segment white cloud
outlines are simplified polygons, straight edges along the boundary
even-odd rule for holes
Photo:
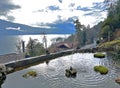
[[[6,30],[16,30],[21,31],[20,27],[15,28],[11,27],[7,27]]]
[[[21,9],[15,10],[14,10],[9,14],[15,17],[15,22],[34,26],[37,26],[32,24],[41,23],[52,23],[59,19],[58,16],[62,17],[61,18],[61,20],[66,20],[71,17],[76,16],[80,19],[81,23],[86,25],[88,24],[93,25],[96,21],[96,17],[94,16],[85,16],[83,15],[87,12],[80,10],[76,10],[77,6],[86,7],[87,7],[91,8],[93,4],[93,2],[102,2],[105,0],[81,0],[83,1],[79,0],[63,0],[61,1],[62,3],[59,2],[59,0],[13,0],[14,3],[21,6]],[[49,6],[54,6],[54,5],[59,7],[60,10],[55,10],[53,11],[47,8]],[[102,13],[104,18],[105,16],[106,18],[106,13]],[[72,5],[70,8],[70,4],[73,4],[73,8]],[[40,11],[41,9],[41,13]]]

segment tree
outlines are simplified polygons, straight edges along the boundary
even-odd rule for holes
[[[56,37],[56,42],[60,42],[64,41],[64,38],[60,37],[58,37],[57,39]]]
[[[83,40],[82,45],[85,45],[87,40],[86,31],[86,27],[84,27],[82,33],[82,42]]]
[[[107,25],[103,27],[101,31],[101,34],[104,40],[105,39],[109,36],[108,35],[109,31],[110,33],[110,27],[111,26]]]
[[[116,30],[120,28],[120,24],[119,26],[120,22],[120,0],[113,1],[113,0],[104,0],[108,3],[109,3],[108,15],[106,19],[104,20],[100,33],[101,37],[104,37],[102,38],[107,39],[108,34],[109,32],[112,37],[113,35],[113,34]],[[110,1],[110,3],[108,2]]]
[[[82,38],[82,29],[81,31],[82,27],[82,26],[80,22],[79,23],[79,19],[75,20],[74,23],[75,25],[77,38],[78,44],[79,47],[81,45],[82,47],[82,41],[83,43]]]
[[[42,43],[38,42],[38,40],[36,39],[32,39],[30,38],[28,42],[27,47],[26,46],[27,52],[25,52],[31,56],[35,56],[40,55],[45,53],[45,50]]]

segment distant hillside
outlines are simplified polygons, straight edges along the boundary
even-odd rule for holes
[[[53,25],[52,24],[53,28],[48,28],[50,29],[46,28],[33,27],[26,25],[22,24],[14,23],[8,21],[2,20],[0,18],[0,35],[20,35],[35,34],[40,34],[44,32],[44,33],[49,34],[70,34],[74,32],[74,25],[70,23],[62,23],[58,25]]]

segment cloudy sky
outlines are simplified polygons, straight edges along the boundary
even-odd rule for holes
[[[79,19],[81,23],[81,24],[88,25],[89,23],[91,27],[92,26],[96,24],[98,22],[102,20],[106,17],[106,11],[104,11],[105,7],[104,8],[103,1],[105,0],[0,0],[0,19],[8,20],[13,22],[18,23],[24,24],[36,27],[51,28],[51,26],[56,25],[62,23],[70,23],[74,21],[72,20]]]

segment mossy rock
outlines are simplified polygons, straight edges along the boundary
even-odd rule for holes
[[[23,77],[26,78],[31,77],[29,76],[36,77],[37,76],[37,72],[35,71],[31,71],[33,70],[26,72],[28,73],[23,74]]]
[[[94,71],[99,72],[99,66],[95,66],[94,69]]]
[[[96,66],[94,67],[94,71],[98,72],[102,74],[107,74],[109,70],[107,70],[109,69],[105,67],[100,65],[101,66]]]
[[[100,58],[104,58],[105,56],[105,54],[101,53],[96,53],[95,52],[94,57]]]

